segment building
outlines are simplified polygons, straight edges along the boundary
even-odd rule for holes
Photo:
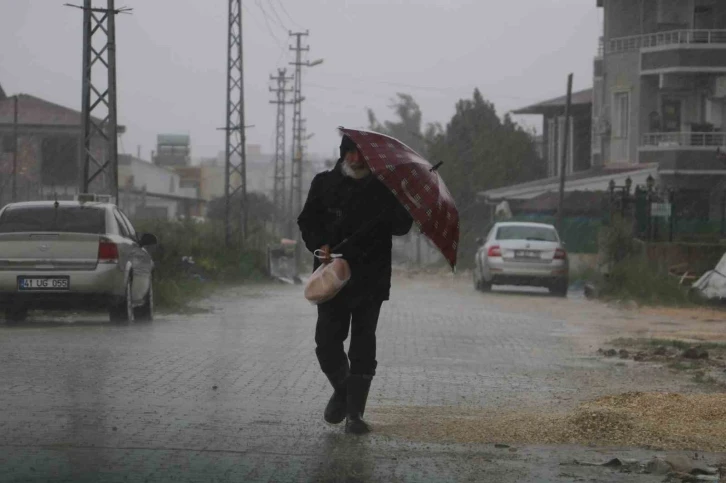
[[[726,187],[726,158],[722,153],[726,148],[726,2],[719,0],[597,0],[597,6],[603,9],[604,26],[601,52],[595,60],[593,119],[596,133],[593,144],[593,153],[602,165],[657,166],[657,179],[661,188],[677,190],[676,204],[689,207],[690,216],[718,221],[723,215],[723,198]]]
[[[128,155],[119,155],[119,206],[129,217],[137,219],[155,219],[176,220],[182,218],[204,216],[205,200],[200,199],[197,188],[183,186],[181,175],[174,170]]]
[[[547,165],[547,177],[559,177],[564,147],[566,95],[513,111],[513,114],[543,115],[542,137],[535,137],[536,148]],[[568,146],[566,168],[568,174],[588,170],[591,166],[591,136],[592,114],[592,89],[587,89],[573,94],[571,100],[571,122],[569,128]]]
[[[80,112],[28,94],[9,96],[0,87],[0,206],[12,201],[13,158],[17,147],[16,191],[18,201],[52,198],[65,199],[73,198],[82,184],[83,170],[81,159],[82,117]],[[90,191],[107,194],[112,180],[104,173],[95,180]],[[105,145],[99,137],[94,137],[90,143],[96,159],[106,160]],[[125,131],[124,126],[119,126],[119,135]]]
[[[717,0],[597,0],[596,6],[603,10],[603,35],[594,62],[593,88],[590,97],[592,114],[589,157],[584,153],[587,137],[583,115],[573,123],[571,154],[568,164],[566,190],[605,191],[611,181],[622,187],[629,178],[633,186],[645,186],[649,176],[655,179],[654,196],[663,202],[673,190],[676,218],[689,218],[717,224],[726,216],[726,35],[726,2]],[[562,125],[562,98],[525,108],[515,112],[544,115],[544,148],[551,178],[480,193],[482,198],[493,204],[505,200],[534,198],[558,188],[557,169],[553,159],[561,156],[561,134],[552,132]],[[574,113],[586,110],[584,91],[573,96]]]
[[[191,162],[191,140],[189,135],[171,134],[159,134],[157,137],[157,149],[153,157],[153,163],[160,166],[176,168],[190,166]]]

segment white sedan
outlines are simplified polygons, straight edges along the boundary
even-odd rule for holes
[[[488,291],[495,285],[539,286],[548,288],[551,293],[564,297],[568,294],[569,278],[569,262],[567,253],[555,228],[551,225],[535,223],[514,222],[496,223],[485,239],[479,239],[479,248],[476,254],[474,274],[474,283],[477,290]]]
[[[31,309],[107,310],[113,322],[127,322],[136,319],[153,320],[154,304],[152,278],[154,264],[146,248],[158,242],[150,233],[139,236],[126,216],[114,204],[93,202],[42,201],[9,204],[0,211],[0,309],[4,310],[6,323],[23,321]]]

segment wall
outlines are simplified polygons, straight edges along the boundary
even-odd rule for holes
[[[626,162],[635,163],[638,158],[638,150],[640,135],[639,125],[640,121],[640,84],[641,80],[639,66],[639,52],[622,52],[624,53],[608,54],[605,58],[604,96],[604,104],[603,115],[609,120],[611,128],[611,135],[605,139],[604,144],[608,145],[608,152],[605,160],[606,164],[614,162]],[[628,140],[623,152],[624,156],[619,156],[614,147],[612,136],[614,132],[614,118],[613,97],[615,92],[630,92],[630,131]]]
[[[148,192],[178,195],[181,195],[179,183],[180,181],[179,175],[165,168],[128,156],[122,156],[119,162],[119,186],[123,187],[132,182],[134,187],[141,189],[145,186]]]
[[[672,170],[676,169],[681,170],[726,170],[726,162],[720,161],[717,157],[715,148],[712,150],[643,150],[640,154],[640,162],[644,164],[655,163],[659,164],[660,169]]]

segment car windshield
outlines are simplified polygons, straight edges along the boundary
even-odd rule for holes
[[[0,218],[0,233],[47,232],[101,234],[105,233],[105,218],[103,209],[92,207],[64,206],[54,207],[50,206],[8,207]]]
[[[524,240],[535,241],[556,242],[558,241],[556,233],[553,229],[544,227],[529,226],[521,225],[517,225],[513,226],[503,226],[498,229],[496,239],[499,240]]]

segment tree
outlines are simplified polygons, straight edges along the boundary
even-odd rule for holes
[[[391,136],[401,141],[423,156],[427,154],[429,145],[442,130],[439,124],[428,124],[424,132],[422,129],[423,125],[421,108],[411,95],[398,92],[397,99],[392,100],[389,106],[396,114],[398,122],[386,121],[381,125],[372,110],[368,109],[369,128],[374,131]]]
[[[476,247],[476,238],[485,234],[490,209],[477,200],[477,193],[485,190],[542,178],[545,174],[545,166],[537,154],[532,135],[513,121],[508,114],[500,119],[493,104],[485,100],[477,88],[470,99],[462,99],[457,103],[455,114],[446,127],[445,132],[437,137],[430,151],[430,157],[444,162],[440,172],[456,201],[460,212],[461,226],[459,257],[463,266],[471,265]]]
[[[275,212],[275,208],[273,204],[266,195],[255,192],[251,192],[247,194],[247,199],[249,206],[248,214],[250,223],[262,224],[273,221]],[[210,201],[208,209],[208,217],[214,220],[225,221],[225,197],[220,197]],[[241,215],[241,196],[238,192],[231,201],[232,218],[235,220]]]
[[[399,93],[390,106],[394,111],[398,120],[380,123],[372,111],[368,111],[370,129],[396,137],[433,163],[445,162],[439,171],[456,202],[460,213],[461,227],[459,258],[463,267],[471,265],[476,246],[476,238],[485,234],[489,209],[477,200],[477,192],[541,178],[545,175],[545,166],[537,154],[532,135],[512,120],[508,114],[502,118],[498,117],[494,104],[484,99],[480,91],[476,88],[471,99],[462,99],[457,102],[454,115],[444,129],[437,123],[428,124],[424,131],[421,109],[411,95]]]

